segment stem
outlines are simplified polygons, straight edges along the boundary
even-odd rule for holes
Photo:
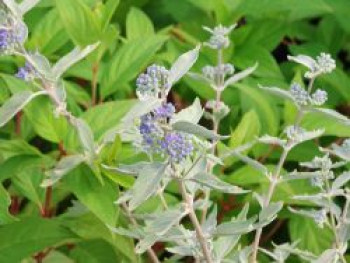
[[[138,227],[139,226],[136,220],[130,211],[125,203],[124,203],[121,205],[124,210],[125,211],[128,218],[131,223],[136,227]],[[151,248],[147,249],[147,253],[151,261],[151,262],[156,263],[160,263],[156,254],[153,250],[154,249]]]
[[[46,189],[44,205],[41,212],[42,217],[47,218],[51,217],[51,213],[50,209],[52,196],[52,186],[48,186]]]
[[[335,215],[333,214],[331,209],[332,199],[330,195],[328,193],[332,192],[331,191],[329,183],[329,182],[326,178],[325,183],[327,195],[327,197],[329,208],[330,220],[330,224],[332,231],[334,235],[335,243],[335,245],[338,251],[341,247],[341,245],[339,239],[339,235],[338,237]],[[340,258],[342,261],[342,262],[346,263],[346,259],[345,259],[343,254],[340,254]]]
[[[211,258],[211,254],[208,248],[206,240],[199,221],[196,215],[192,205],[193,201],[191,197],[188,194],[185,187],[184,183],[180,180],[178,180],[179,185],[179,189],[183,200],[187,206],[189,211],[189,217],[195,229],[197,237],[202,249],[203,255],[207,263],[213,263],[212,259]]]
[[[92,106],[96,105],[97,97],[97,85],[98,79],[99,63],[97,62],[95,62],[92,67],[92,77],[91,94],[92,92],[91,106]]]
[[[263,208],[267,207],[270,203],[277,184],[279,180],[280,174],[287,157],[290,150],[287,146],[283,151],[281,156],[274,173],[270,181],[271,182],[269,186],[268,192],[263,204]],[[258,250],[262,233],[262,227],[261,227],[256,230],[256,231],[254,240],[252,246],[252,254],[249,260],[250,263],[255,263],[257,262],[257,258]],[[298,113],[295,121],[294,126],[299,126],[301,121],[304,114],[303,108],[301,107],[298,111]],[[310,82],[309,87],[309,91],[310,89],[311,91],[314,80],[313,82],[313,78]],[[288,145],[290,141],[288,139],[287,144]]]
[[[224,77],[225,79],[224,73],[220,73],[222,74],[219,74],[216,80],[216,95],[215,104],[213,110],[214,116],[219,110],[221,100],[221,98],[224,82]],[[208,209],[209,208],[207,204],[210,198],[210,190],[209,188],[205,190],[204,195],[205,203],[202,213],[201,218],[202,225],[205,221],[207,215]],[[222,49],[218,49],[217,65],[217,69],[221,69],[223,61],[223,58]],[[218,119],[214,117],[213,120],[213,131],[216,135],[217,134],[219,129],[220,123],[220,119]],[[214,155],[216,151],[217,142],[219,142],[217,140],[213,140],[213,144],[211,153]],[[207,169],[209,173],[211,173],[213,169],[213,165],[209,164]]]

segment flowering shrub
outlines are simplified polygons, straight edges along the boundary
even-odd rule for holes
[[[350,171],[350,121],[347,116],[349,96],[346,90],[349,79],[340,65],[350,62],[341,55],[350,48],[329,38],[315,41],[305,36],[304,29],[326,32],[332,30],[349,38],[348,23],[344,21],[343,9],[349,6],[341,1],[303,4],[303,13],[281,1],[280,7],[267,1],[261,4],[248,0],[242,3],[189,1],[168,2],[162,1],[161,11],[171,12],[173,19],[183,25],[156,31],[152,22],[142,10],[120,1],[57,0],[53,1],[27,0],[3,0],[0,4],[0,65],[4,65],[1,75],[0,110],[0,178],[2,183],[0,189],[0,262],[203,262],[211,263],[302,262],[325,263],[348,262],[348,242],[350,238]],[[202,29],[195,23],[198,36],[203,36],[203,42],[191,35],[193,24],[185,19],[200,19],[205,11],[214,15]],[[273,10],[290,12],[282,26],[259,9],[262,4]],[[334,18],[318,6],[322,3],[335,9]],[[283,51],[280,68],[271,53],[278,57],[285,44],[288,52]],[[118,25],[125,25],[119,9],[127,12],[125,33]],[[152,18],[164,24],[162,14],[153,14]],[[308,18],[318,16],[320,23],[310,24]],[[180,14],[175,10],[180,7],[190,12]]]

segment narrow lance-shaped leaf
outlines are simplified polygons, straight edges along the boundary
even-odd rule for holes
[[[209,173],[201,172],[189,179],[191,180],[208,187],[214,189],[219,190],[226,193],[237,194],[241,194],[249,192],[249,191],[244,190],[239,187],[232,185],[220,180],[220,179]]]
[[[41,0],[24,0],[23,2],[19,4],[19,8],[21,15],[24,15],[25,14],[37,5],[40,1]]]
[[[295,56],[287,56],[288,60],[290,60],[303,65],[307,67],[307,68],[311,70],[314,69],[315,63],[316,63],[314,59],[309,56],[305,55],[299,55]]]
[[[158,190],[159,184],[163,178],[166,167],[165,164],[159,168],[158,166],[151,166],[145,167],[144,171],[141,173],[139,175],[133,186],[132,191],[133,194],[129,203],[130,210],[134,210],[136,208],[154,194]]]
[[[334,180],[332,186],[332,190],[336,190],[341,188],[342,187],[349,181],[350,181],[350,172],[345,172],[343,173]]]
[[[75,124],[79,137],[80,141],[85,151],[91,155],[92,157],[95,153],[95,147],[93,134],[90,127],[88,125],[83,119],[77,119],[75,120]]]
[[[275,203],[271,203],[266,207],[263,208],[259,214],[259,221],[272,221],[274,217],[275,218],[277,214],[283,207],[283,203],[281,202],[277,202]]]
[[[42,183],[41,186],[44,187],[50,186],[54,184],[58,181],[66,174],[72,170],[84,161],[84,156],[82,155],[70,155],[72,156],[68,156],[64,157],[59,161],[54,169],[48,172],[47,177]]]
[[[324,115],[327,117],[334,119],[347,125],[350,125],[350,119],[334,110],[325,108],[311,108],[310,111],[311,111],[323,114]]]
[[[174,83],[176,82],[186,74],[196,61],[197,60],[200,48],[200,44],[194,49],[181,55],[175,62],[172,66],[170,70],[170,75],[169,79],[170,83]]]
[[[99,42],[92,45],[88,45],[83,49],[77,47],[74,49],[69,53],[58,61],[53,67],[52,70],[53,76],[57,79],[68,69],[73,65],[81,60],[87,56],[96,49],[99,44]]]
[[[5,102],[0,109],[0,127],[4,126],[9,120],[25,107],[26,103],[27,104],[33,99],[37,96],[46,94],[46,91],[42,91],[34,93],[30,91],[23,91],[13,95],[10,99]]]
[[[258,66],[258,63],[255,64],[255,65],[244,70],[238,73],[233,75],[233,76],[226,80],[226,82],[224,84],[224,88],[225,88],[230,85],[234,84],[241,80],[245,78],[254,72]]]
[[[225,136],[221,136],[217,134],[210,130],[206,129],[206,128],[196,124],[186,121],[179,121],[172,124],[172,128],[175,130],[180,131],[191,134],[208,139],[212,139],[216,140],[220,139],[224,139],[226,138]]]
[[[271,94],[294,102],[294,99],[292,95],[286,90],[281,89],[276,87],[268,87],[260,86],[259,84],[259,88]]]

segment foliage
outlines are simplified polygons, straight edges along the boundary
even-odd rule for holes
[[[350,234],[350,165],[349,75],[350,33],[348,0],[277,1],[233,0],[131,0],[2,0],[0,4],[0,181],[0,262],[216,262],[254,263],[259,262],[347,262]]]

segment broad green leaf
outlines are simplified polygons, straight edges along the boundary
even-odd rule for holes
[[[0,228],[0,233],[1,237],[0,244],[0,262],[17,263],[21,261],[21,260],[34,254],[46,248],[68,242],[74,241],[76,237],[73,233],[66,228],[60,225],[59,220],[51,219],[43,219],[39,217],[34,218],[24,218],[18,222],[12,223]]]
[[[25,170],[18,171],[18,174],[17,174],[11,178],[13,183],[14,188],[21,194],[28,199],[33,202],[40,208],[41,208],[45,190],[39,186],[44,176],[41,167],[35,167],[31,168],[27,167]]]
[[[0,111],[0,127],[4,126],[7,122],[26,106],[29,102],[37,96],[46,94],[44,93],[46,92],[39,92],[33,93],[29,91],[23,91],[15,94],[1,106]]]
[[[11,204],[11,199],[8,193],[1,183],[0,185],[0,225],[6,224],[11,222],[15,220],[15,219],[9,212],[9,207]]]
[[[56,8],[46,13],[44,17],[42,17],[32,32],[32,34],[28,44],[31,47],[39,48],[39,49],[43,54],[48,55],[53,53],[58,50],[69,41],[69,37],[65,31],[62,23],[60,20],[59,15]]]
[[[27,116],[35,131],[38,135],[47,140],[52,142],[57,143],[64,141],[66,137],[68,129],[68,124],[66,120],[62,117],[57,118],[54,115],[54,108],[49,98],[47,97],[39,97],[27,106],[24,111],[25,115]]]
[[[118,209],[114,202],[117,198],[118,193],[116,188],[109,180],[105,180],[103,185],[101,184],[93,173],[86,165],[81,165],[75,169],[64,177],[64,181],[68,187],[83,204],[103,222],[108,225],[114,226],[118,215]]]
[[[261,128],[261,132],[266,133],[272,136],[276,135],[278,131],[279,123],[279,118],[276,106],[274,101],[270,98],[264,94],[259,89],[250,87],[250,86],[242,84],[236,84],[235,86],[239,89],[240,93],[241,100],[241,104],[242,108],[245,112],[254,109],[258,116],[259,116],[260,122],[264,124]]]
[[[56,0],[55,3],[60,16],[62,22],[67,32],[73,41],[80,46],[85,46],[92,43],[96,42],[98,40],[100,33],[100,26],[99,22],[97,18],[91,10],[89,6],[85,4],[83,0],[77,0],[73,1],[69,0]]]
[[[250,110],[249,112],[245,113],[242,119],[233,132],[232,132],[229,143],[230,148],[235,148],[239,146],[252,141],[258,136],[259,136],[261,124],[260,123],[258,116],[254,110]]]
[[[152,22],[148,17],[142,10],[135,7],[132,7],[129,12],[126,19],[126,33],[128,40],[135,39],[143,37],[147,37],[153,35],[154,35],[154,27]]]
[[[167,38],[162,36],[151,36],[140,39],[134,39],[129,41],[118,50],[107,65],[102,77],[102,84],[101,94],[103,98],[115,92],[121,85],[125,84],[134,78],[147,64],[158,50],[163,44]]]
[[[111,245],[105,241],[101,239],[93,239],[82,242],[79,242],[75,247],[70,254],[70,256],[74,261],[76,263],[107,263],[120,262],[120,259]]]
[[[325,227],[323,229],[319,228],[313,220],[303,217],[297,216],[293,216],[291,219],[290,217],[289,230],[292,242],[298,242],[298,248],[312,252],[318,255],[326,249],[330,247],[333,241],[333,236],[332,232],[329,228]]]

